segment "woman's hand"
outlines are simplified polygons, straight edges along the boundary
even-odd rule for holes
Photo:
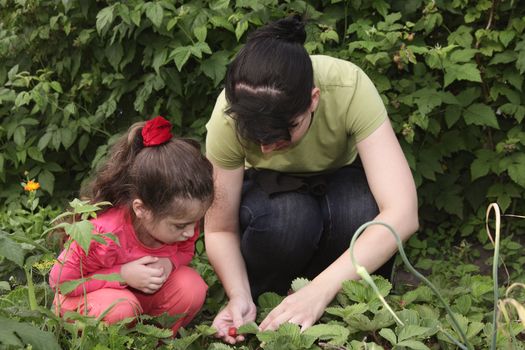
[[[152,267],[148,265],[159,262],[159,258],[150,256],[146,256],[122,265],[120,275],[129,286],[148,294],[153,294],[162,286],[166,279],[164,269],[163,267]]]
[[[214,320],[212,325],[217,331],[215,336],[230,344],[235,344],[236,342],[244,340],[244,336],[238,335],[235,337],[229,335],[229,329],[233,327],[237,328],[249,322],[255,321],[256,313],[256,307],[251,298],[252,297],[235,297],[230,300],[225,308],[218,313]]]
[[[277,307],[273,309],[261,323],[259,328],[263,331],[268,330],[275,330],[283,323],[287,322],[299,325],[303,331],[311,326],[320,318],[331,299],[322,297],[327,294],[310,283],[296,292],[286,297]]]

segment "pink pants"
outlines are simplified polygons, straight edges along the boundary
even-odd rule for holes
[[[129,317],[135,317],[140,314],[146,314],[156,316],[166,312],[170,315],[184,315],[172,327],[174,337],[179,328],[189,323],[201,308],[206,297],[207,286],[200,275],[194,270],[186,266],[181,266],[173,271],[160,289],[153,294],[146,294],[133,289],[115,289],[105,288],[87,293],[87,308],[84,302],[84,295],[76,296],[67,296],[59,295],[60,305],[60,315],[63,316],[68,311],[76,311],[82,314],[86,312],[88,316],[98,317],[115,303],[109,312],[104,316],[103,320],[110,324],[115,323]],[[58,312],[58,306],[55,298],[55,302]]]

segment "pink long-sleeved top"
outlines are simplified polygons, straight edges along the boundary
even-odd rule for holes
[[[84,250],[74,241],[68,250],[64,250],[51,270],[49,279],[50,285],[54,290],[57,284],[82,278],[82,274],[86,278],[96,274],[102,274],[119,273],[122,265],[146,256],[165,257],[170,259],[174,269],[181,265],[189,264],[194,254],[195,242],[199,236],[199,224],[195,223],[194,236],[185,241],[172,244],[166,244],[160,247],[154,248],[147,247],[139,241],[131,222],[131,218],[128,211],[122,208],[111,208],[96,218],[91,220],[94,226],[94,234],[111,233],[118,238],[120,245],[108,238],[104,237],[107,246],[92,240],[87,257]],[[122,285],[117,281],[107,281],[91,279],[84,283],[86,293],[103,288],[115,288],[119,289],[126,288],[126,285]],[[81,295],[84,290],[82,284],[67,295],[76,296]]]

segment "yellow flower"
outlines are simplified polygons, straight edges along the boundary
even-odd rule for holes
[[[35,180],[29,180],[24,186],[24,190],[27,191],[31,192],[35,191],[40,188],[40,184],[39,183],[34,181]]]

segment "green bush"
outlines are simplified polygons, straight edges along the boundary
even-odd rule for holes
[[[306,13],[310,20],[306,47],[311,53],[329,55],[353,61],[369,74],[381,93],[416,179],[420,200],[423,229],[438,226],[447,236],[476,235],[475,227],[489,202],[497,201],[505,212],[524,213],[525,153],[523,74],[525,70],[525,8],[516,0],[465,0],[443,1],[404,0],[294,1],[253,0],[175,1],[0,0],[0,182],[0,197],[11,203],[17,200],[18,184],[24,171],[41,183],[43,190],[59,199],[72,198],[80,183],[103,156],[113,136],[125,129],[134,121],[158,114],[166,115],[174,124],[177,133],[203,139],[205,124],[221,87],[227,64],[243,42],[248,31],[269,21],[294,12]]]

